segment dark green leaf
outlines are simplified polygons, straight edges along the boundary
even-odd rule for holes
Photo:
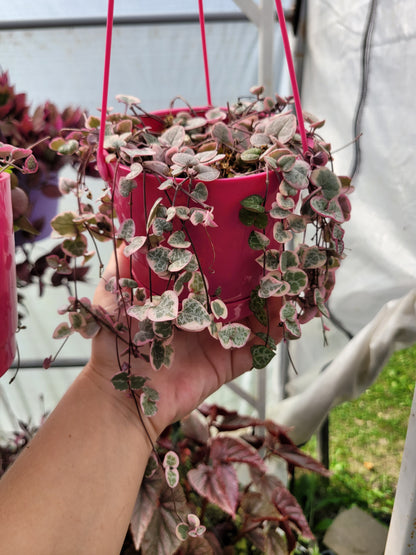
[[[261,369],[267,366],[275,356],[275,352],[270,348],[263,345],[255,345],[251,347],[251,352],[253,360],[253,368]]]
[[[117,390],[122,391],[127,390],[129,387],[129,377],[127,372],[121,372],[117,374],[111,379],[112,383]]]
[[[261,213],[265,212],[265,209],[263,204],[264,200],[260,195],[252,195],[248,197],[247,197],[241,201],[241,205],[248,210],[252,212]]]
[[[131,389],[136,390],[140,390],[144,385],[148,379],[147,377],[137,376],[130,376],[130,383]]]

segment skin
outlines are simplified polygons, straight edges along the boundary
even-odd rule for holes
[[[242,349],[225,350],[207,332],[199,333],[175,332],[175,359],[171,369],[154,372],[149,364],[138,358],[133,360],[132,370],[133,374],[151,377],[150,385],[159,392],[158,412],[154,417],[145,419],[147,434],[138,416],[133,399],[122,392],[116,391],[109,380],[118,370],[115,336],[103,328],[93,340],[90,360],[30,444],[0,481],[0,555],[18,555],[22,553],[34,555],[90,555],[94,553],[115,555],[120,552],[143,475],[152,447],[149,437],[154,442],[166,426],[186,416],[220,386],[249,370],[251,366],[250,343]],[[105,281],[117,273],[114,257],[106,270],[95,294],[94,303],[110,310],[113,305],[113,296],[104,289]],[[128,260],[120,253],[118,261],[119,276],[128,276]],[[279,301],[274,298],[270,311],[272,320],[278,318]]]

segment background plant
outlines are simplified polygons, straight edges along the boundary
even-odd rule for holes
[[[328,471],[315,460],[301,452],[291,441],[284,430],[275,423],[241,415],[214,405],[204,405],[187,418],[165,430],[158,442],[157,452],[163,460],[163,467],[152,457],[136,503],[130,529],[135,547],[141,554],[228,553],[264,553],[272,555],[291,553],[296,547],[300,538],[309,543],[314,539],[299,505],[280,480],[268,471],[268,465],[274,458],[281,458],[291,465],[307,469],[328,476]],[[192,519],[185,517],[191,513]],[[178,527],[178,519],[183,521]]]
[[[14,148],[14,158],[20,152],[30,149],[37,161],[36,171],[11,173],[12,199],[14,230],[18,233],[19,245],[16,249],[17,256],[16,273],[20,308],[19,315],[21,320],[24,314],[24,297],[20,289],[35,282],[38,286],[40,295],[42,295],[46,284],[57,286],[73,281],[83,281],[88,271],[87,267],[74,269],[65,274],[50,276],[46,256],[58,254],[61,259],[65,257],[60,248],[54,248],[51,252],[41,256],[34,256],[32,241],[49,222],[42,218],[34,220],[31,215],[34,199],[33,192],[38,191],[43,193],[39,200],[60,197],[61,192],[57,185],[57,172],[70,161],[68,157],[59,155],[48,147],[49,139],[65,128],[72,129],[81,127],[85,117],[80,109],[69,106],[60,112],[54,103],[48,101],[32,109],[25,92],[16,92],[16,87],[11,83],[8,71],[3,71],[0,75],[0,141]]]

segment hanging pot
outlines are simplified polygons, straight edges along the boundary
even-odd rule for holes
[[[9,368],[14,358],[16,349],[15,334],[17,326],[17,303],[15,261],[14,254],[15,250],[13,230],[13,223],[11,197],[10,175],[3,172],[0,175],[0,297],[1,315],[2,321],[0,327],[0,376],[4,374]]]
[[[214,207],[213,214],[216,227],[195,226],[189,221],[177,222],[173,231],[184,230],[191,244],[190,250],[196,255],[200,270],[207,280],[211,297],[217,290],[228,309],[228,321],[235,321],[248,316],[251,312],[249,307],[250,293],[258,284],[262,273],[262,268],[255,260],[255,251],[249,248],[248,241],[251,230],[239,221],[240,202],[250,195],[259,195],[263,197],[267,194],[266,210],[270,209],[272,203],[275,199],[279,183],[276,175],[272,172],[218,179],[204,183],[208,190],[208,204]],[[157,200],[162,197],[162,203],[167,209],[171,204],[173,193],[158,190],[161,180],[150,174],[140,174],[136,179],[137,186],[128,198],[121,196],[118,185],[119,181],[130,172],[130,168],[122,165],[108,164],[107,180],[114,186],[114,204],[120,224],[128,218],[133,218],[135,225],[135,235],[146,235],[146,223],[148,212]],[[150,270],[146,258],[146,252],[141,249],[133,254],[132,273],[139,286],[144,287],[148,293],[159,295],[163,293],[169,285],[171,289],[174,281],[168,278],[164,279]],[[169,110],[154,112],[155,118],[149,117],[142,118],[143,124],[154,132],[160,132],[163,128],[162,122],[166,116],[187,110],[177,108]],[[200,208],[199,204],[191,200],[182,191],[175,196],[175,206],[184,206]],[[193,108],[197,116],[204,113],[210,108]],[[271,233],[272,223],[266,230],[266,234]],[[184,180],[176,179],[179,183]]]

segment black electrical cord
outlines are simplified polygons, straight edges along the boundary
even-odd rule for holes
[[[361,133],[361,121],[367,95],[370,62],[370,58],[372,37],[375,25],[375,20],[377,4],[377,0],[371,0],[368,12],[366,24],[361,47],[361,77],[360,94],[355,113],[353,124],[353,138],[358,138]],[[360,167],[361,159],[361,148],[359,138],[354,141],[354,156],[351,170],[349,174],[352,180]]]

